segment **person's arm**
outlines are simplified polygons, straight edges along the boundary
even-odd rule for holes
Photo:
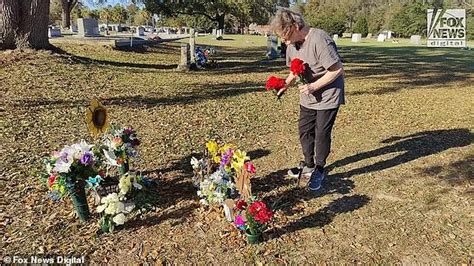
[[[341,62],[338,62],[328,68],[328,70],[323,76],[312,83],[299,86],[300,92],[308,95],[330,84],[339,77],[339,76],[344,74],[344,72],[343,67]]]
[[[296,77],[291,71],[285,81],[285,87],[281,89],[277,92],[277,96],[279,96],[283,94],[292,84],[296,78]]]

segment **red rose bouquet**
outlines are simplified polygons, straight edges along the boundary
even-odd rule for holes
[[[285,79],[276,77],[274,76],[270,76],[267,81],[265,87],[267,91],[273,90],[276,94],[277,94],[279,90],[285,87],[286,83]],[[281,93],[279,96],[278,94],[278,98],[279,100],[282,95]]]
[[[247,202],[243,200],[239,200],[236,204],[235,208],[239,214],[235,218],[234,223],[240,230],[244,230],[247,234],[254,235],[260,235],[267,227],[273,217],[273,213],[267,206],[263,201],[253,201]]]
[[[304,75],[306,68],[304,61],[298,58],[295,58],[291,61],[290,70],[293,74],[299,78],[298,82],[304,84],[306,84],[307,83],[304,77]]]

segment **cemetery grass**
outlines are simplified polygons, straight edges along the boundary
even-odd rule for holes
[[[286,170],[302,160],[297,136],[298,96],[295,89],[289,90],[280,102],[263,88],[268,75],[284,75],[288,72],[282,60],[268,61],[264,60],[265,39],[258,36],[229,36],[229,40],[218,42],[209,38],[198,38],[199,45],[216,45],[219,68],[183,73],[174,70],[179,59],[179,43],[169,43],[136,51],[118,51],[107,45],[73,43],[55,39],[56,52],[2,52],[0,60],[2,151],[0,155],[1,166],[0,257],[16,254],[83,254],[92,262],[131,263],[158,261],[164,263],[308,263],[312,262],[353,263],[472,263],[473,164],[474,152],[472,143],[474,71],[474,51],[374,44],[354,45],[343,41],[340,45],[346,72],[346,105],[340,108],[333,134],[332,151],[328,161],[329,173],[320,193],[310,193],[285,176]],[[97,235],[97,215],[86,223],[77,222],[70,201],[54,203],[46,197],[47,190],[37,179],[44,155],[81,139],[91,140],[84,123],[85,109],[92,97],[98,97],[109,110],[112,123],[135,127],[142,141],[140,146],[141,158],[131,165],[158,182],[156,210],[130,221],[114,234]],[[247,246],[245,238],[224,219],[220,211],[202,207],[191,183],[192,172],[189,162],[192,155],[198,156],[211,133],[248,151],[257,168],[257,177],[252,180],[253,190],[276,210],[274,226],[264,234],[263,244]]]

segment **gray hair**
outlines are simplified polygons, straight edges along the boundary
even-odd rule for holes
[[[281,36],[282,34],[285,35],[290,31],[292,26],[294,25],[300,30],[306,26],[306,24],[302,15],[293,11],[287,8],[279,8],[277,11],[270,24],[272,30]]]

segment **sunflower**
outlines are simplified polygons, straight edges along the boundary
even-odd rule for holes
[[[109,119],[108,115],[107,110],[95,97],[91,102],[87,110],[86,115],[86,122],[89,129],[92,134],[96,137],[100,134],[105,132],[109,125]]]

